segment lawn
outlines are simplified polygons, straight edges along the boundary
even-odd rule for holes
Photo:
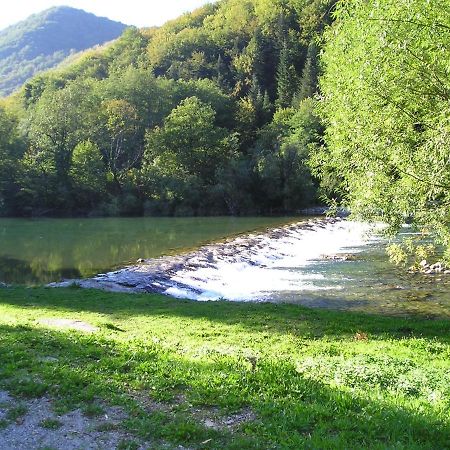
[[[151,442],[151,448],[232,449],[450,449],[450,321],[387,317],[308,309],[292,305],[227,303],[200,303],[153,295],[116,294],[78,289],[18,288],[0,288],[0,389],[17,398],[18,404],[40,396],[50,399],[57,415],[80,409],[87,418],[100,414],[106,406],[119,406],[127,413],[119,426],[139,442]],[[0,425],[6,428],[18,413],[12,410]],[[48,429],[59,426],[57,419],[48,419],[44,424]],[[121,448],[138,448],[131,442],[121,444]],[[81,329],[64,328],[68,324]]]

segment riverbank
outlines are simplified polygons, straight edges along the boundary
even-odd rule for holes
[[[23,439],[38,435],[40,448],[48,446],[79,417],[77,436],[125,449],[141,447],[206,449],[393,448],[400,449],[447,448],[450,441],[450,420],[448,413],[450,402],[450,321],[430,321],[312,310],[292,305],[192,302],[157,295],[129,294],[77,289],[1,288],[0,293],[0,391],[14,400],[0,403],[0,447],[24,428]],[[31,414],[37,410],[46,416],[30,432]],[[60,440],[58,445],[69,448],[68,441]]]

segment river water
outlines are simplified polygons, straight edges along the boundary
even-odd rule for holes
[[[46,283],[67,278],[85,279],[99,273],[93,280],[85,281],[87,287],[103,287],[121,290],[156,292],[199,301],[222,300],[256,302],[264,301],[297,303],[305,306],[401,315],[417,314],[429,317],[450,317],[450,276],[409,274],[404,269],[391,266],[385,252],[386,241],[367,224],[339,220],[327,222],[319,219],[268,218],[214,218],[172,219],[131,219],[57,220],[30,221],[0,220],[0,280],[12,283]],[[146,263],[136,265],[136,258],[146,258]],[[127,269],[107,272],[128,265]],[[406,228],[403,237],[410,232]]]
[[[37,220],[17,219],[0,219],[0,281],[17,284],[45,284],[65,278],[84,278],[93,276],[98,273],[131,264],[140,258],[152,258],[185,252],[205,244],[240,234],[277,226],[292,222],[295,218],[268,218],[264,217],[248,218],[210,217],[206,218],[105,218],[83,219],[41,219]]]

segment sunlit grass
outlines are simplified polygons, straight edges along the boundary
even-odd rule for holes
[[[113,294],[98,291],[13,288],[0,290],[0,387],[22,399],[46,395],[53,399],[56,411],[63,412],[79,408],[88,416],[102,413],[104,404],[122,405],[129,415],[122,425],[139,438],[186,445],[192,448],[243,449],[268,448],[393,448],[397,449],[448,448],[450,439],[450,322],[368,316],[306,309],[292,305],[207,303],[173,300],[162,296]],[[51,319],[70,319],[71,323],[82,322],[98,328],[92,333],[50,326]],[[226,418],[246,416],[234,422]]]

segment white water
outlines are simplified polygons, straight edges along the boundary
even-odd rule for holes
[[[256,238],[257,245],[245,246],[246,238],[239,238],[232,242],[239,251],[231,256],[217,251],[213,252],[213,257],[206,265],[204,260],[194,269],[180,270],[171,277],[173,284],[165,293],[180,298],[189,298],[194,300],[205,301],[224,299],[234,301],[258,301],[269,300],[275,295],[294,293],[298,294],[322,290],[338,290],[343,288],[341,283],[343,279],[333,279],[315,270],[315,265],[327,263],[334,264],[328,258],[341,254],[360,252],[377,239],[372,232],[373,228],[365,223],[346,221],[324,224],[319,223],[305,229],[291,227],[279,237],[275,239],[265,235],[251,236]]]

